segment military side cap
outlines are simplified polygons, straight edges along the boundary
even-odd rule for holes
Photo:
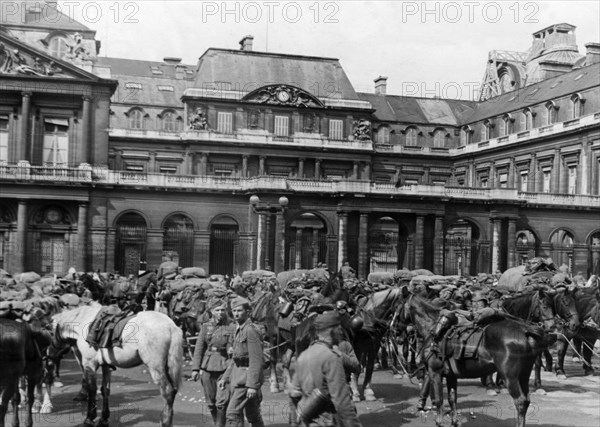
[[[212,300],[210,304],[210,309],[212,310],[223,307],[224,308],[226,308],[227,305],[225,300],[217,298],[216,298]],[[233,303],[232,306],[233,308]]]
[[[250,301],[247,299],[240,296],[238,296],[231,301],[231,308],[232,310],[239,306],[245,305],[250,306]]]
[[[323,330],[332,327],[341,326],[341,318],[338,312],[334,310],[335,311],[328,311],[318,315],[315,321],[315,326],[317,330]]]

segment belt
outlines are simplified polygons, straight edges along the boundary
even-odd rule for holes
[[[245,357],[240,357],[242,358],[233,358],[233,360],[237,367],[249,367],[249,358]]]

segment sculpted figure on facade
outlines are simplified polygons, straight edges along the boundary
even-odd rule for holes
[[[361,119],[353,122],[353,127],[354,125],[353,131],[353,135],[355,139],[362,141],[371,139],[371,122],[365,119]]]
[[[205,112],[200,108],[196,108],[196,109],[189,121],[189,129],[194,130],[208,130],[208,125]]]

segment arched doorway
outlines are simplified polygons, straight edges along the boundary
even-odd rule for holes
[[[163,249],[162,261],[174,261],[181,267],[189,267],[193,266],[194,254],[194,229],[192,220],[184,214],[174,214],[167,218],[164,224]]]
[[[69,211],[62,206],[53,204],[44,206],[37,211],[32,219],[32,229],[29,237],[33,250],[32,259],[28,259],[26,263],[32,270],[38,271],[42,274],[64,273],[74,262],[75,258],[74,252],[76,245],[71,243],[76,241],[76,219]]]
[[[147,269],[146,260],[146,254],[147,238],[146,236],[147,226],[146,222],[142,216],[136,213],[131,212],[123,215],[117,220],[116,244],[117,248],[115,256],[115,268],[118,273],[125,276],[132,274],[137,275],[139,271]]]
[[[533,233],[529,230],[521,230],[516,233],[516,247],[517,261],[518,265],[522,265],[526,264],[528,260],[537,256],[538,241]]]
[[[588,263],[590,271],[588,271],[588,277],[594,274],[600,276],[600,231],[591,234],[588,244],[589,250],[589,263]]]
[[[327,254],[328,250],[327,241],[327,229],[326,225],[319,217],[312,213],[307,212],[300,215],[293,220],[288,230],[288,246],[289,260],[288,264],[290,269],[308,269],[315,268],[318,263],[327,263]]]
[[[369,242],[368,240],[370,272],[394,272],[402,268],[406,265],[407,239],[405,234],[400,232],[399,222],[387,215],[376,220],[371,226],[369,230]]]
[[[239,235],[239,227],[237,222],[230,216],[220,216],[212,222],[210,231],[209,268],[210,274],[227,274],[232,276],[235,270],[236,262],[236,255],[238,247]]]
[[[563,264],[567,266],[571,273],[573,270],[573,248],[574,238],[572,234],[568,231],[561,229],[553,233],[550,239],[550,243],[552,244],[551,258],[558,267],[562,266]]]
[[[479,229],[473,224],[465,220],[460,219],[447,228],[444,239],[444,275],[477,275],[478,271],[480,258],[482,255],[481,246],[479,241],[480,235]]]

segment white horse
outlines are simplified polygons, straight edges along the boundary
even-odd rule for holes
[[[102,367],[102,384],[101,389],[103,400],[102,414],[96,425],[101,426],[108,426],[110,413],[109,404],[111,367],[130,368],[145,364],[155,384],[159,385],[160,391],[165,403],[160,420],[160,427],[173,427],[173,403],[181,384],[183,349],[183,336],[181,331],[170,318],[160,312],[148,311],[140,312],[126,323],[122,336],[122,347],[103,348],[95,349],[86,341],[91,324],[102,307],[98,302],[91,303],[54,315],[54,335],[52,345],[53,350],[57,352],[69,345],[75,347],[75,353],[88,386],[88,408],[84,426],[93,426],[97,413],[96,395],[97,391],[96,374],[98,368]]]

